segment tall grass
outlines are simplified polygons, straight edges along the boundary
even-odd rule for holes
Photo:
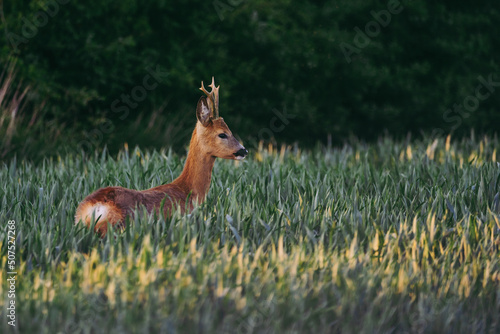
[[[0,170],[0,222],[16,219],[17,237],[18,275],[16,300],[19,331],[47,333],[197,332],[212,333],[314,332],[329,333],[423,332],[444,333],[498,333],[500,327],[500,166],[497,160],[498,138],[469,139],[454,143],[447,138],[434,141],[405,143],[384,139],[373,145],[354,144],[338,149],[301,150],[295,147],[260,147],[243,163],[221,160],[216,163],[210,192],[205,203],[184,216],[177,212],[167,218],[138,213],[123,232],[115,231],[102,240],[83,227],[73,225],[74,210],[81,199],[96,188],[111,185],[142,189],[172,181],[182,170],[183,160],[170,151],[122,150],[117,157],[111,157],[105,152],[85,160],[77,153],[44,161],[39,165],[13,159]],[[5,319],[6,275],[1,271],[1,318]],[[2,268],[6,267],[6,230],[2,228],[0,235]],[[4,319],[0,325],[2,331],[11,330]]]
[[[160,147],[166,142],[179,151],[184,151],[185,142],[190,139],[190,130],[185,125],[181,113],[172,115],[168,111],[168,101],[154,108],[151,113],[137,113],[133,111],[128,115],[117,117],[104,113],[84,124],[76,122],[64,122],[50,111],[54,109],[52,101],[47,101],[36,85],[32,87],[21,80],[16,69],[16,58],[11,58],[0,70],[0,162],[10,160],[15,156],[21,159],[25,158],[38,163],[45,157],[55,157],[76,150],[83,150],[86,155],[107,149],[115,153],[124,145],[124,138],[128,138],[129,143],[149,148]]]
[[[70,135],[64,139],[59,138],[65,126],[61,124],[57,124],[53,121],[46,121],[51,117],[46,117],[45,100],[38,95],[37,90],[22,81],[19,77],[16,68],[16,59],[12,58],[2,67],[0,76],[0,161],[8,161],[15,156],[19,156],[24,157],[29,156],[38,160],[42,157],[61,148],[63,143],[69,142]]]
[[[29,87],[22,88],[21,84],[15,84],[15,62],[11,61],[4,68],[0,76],[0,135],[2,135],[3,139],[0,143],[0,159],[4,158],[12,149],[12,139],[18,126],[21,117],[20,112],[22,108],[24,100],[29,89]]]

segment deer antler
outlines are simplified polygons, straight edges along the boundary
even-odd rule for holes
[[[200,90],[204,92],[207,95],[209,99],[209,103],[212,114],[211,117],[215,119],[219,117],[219,89],[220,85],[216,87],[214,81],[214,77],[212,77],[212,83],[208,86],[212,89],[209,93],[204,86],[203,81],[201,82],[201,86]]]

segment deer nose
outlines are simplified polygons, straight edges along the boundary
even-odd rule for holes
[[[234,154],[235,157],[245,157],[248,153],[248,151],[244,148],[243,148],[239,150],[235,153]]]

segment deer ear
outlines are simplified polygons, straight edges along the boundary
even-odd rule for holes
[[[211,120],[210,121],[211,112],[210,107],[207,101],[206,97],[200,97],[199,101],[198,101],[196,113],[198,121],[204,126],[208,126]]]

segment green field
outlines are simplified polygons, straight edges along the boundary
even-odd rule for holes
[[[180,173],[185,159],[167,151],[123,150],[114,158],[105,153],[83,159],[80,154],[67,155],[35,165],[25,161],[13,160],[1,166],[0,174],[1,314],[0,332],[45,333],[281,333],[418,333],[500,333],[500,163],[500,140],[491,138],[469,139],[450,143],[441,138],[407,143],[384,139],[370,146],[354,142],[343,147],[305,151],[292,147],[254,149],[243,163],[218,159],[214,169],[211,189],[205,203],[186,216],[176,212],[170,217],[156,217],[138,213],[123,232],[110,233],[102,240],[82,226],[73,226],[73,218],[78,202],[91,192],[103,186],[118,185],[135,189],[143,189],[170,182]],[[16,328],[9,326],[7,316],[8,220],[15,220],[16,244]]]

